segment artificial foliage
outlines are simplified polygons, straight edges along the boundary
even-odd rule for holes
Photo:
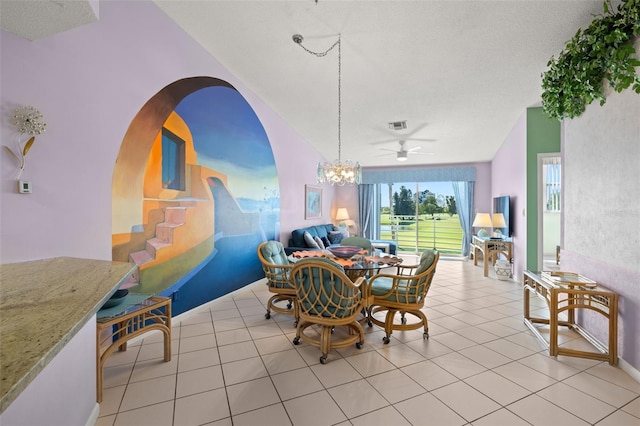
[[[640,65],[640,61],[634,47],[634,39],[640,35],[640,0],[622,0],[614,10],[610,0],[606,0],[603,5],[604,13],[596,16],[586,30],[579,29],[572,39],[565,44],[565,48],[556,58],[552,57],[547,64],[548,70],[542,74],[542,101],[543,109],[549,116],[560,120],[579,116],[584,112],[587,105],[597,100],[602,106],[606,102],[605,89],[607,85],[617,92],[631,87],[635,92],[640,94],[640,76],[637,69]]]

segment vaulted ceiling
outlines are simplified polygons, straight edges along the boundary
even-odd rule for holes
[[[294,33],[304,36],[303,46],[313,51],[324,52],[341,36],[341,125],[342,159],[358,160],[364,166],[443,164],[491,160],[526,107],[540,106],[541,74],[551,56],[557,55],[579,27],[587,27],[594,15],[602,12],[602,1],[505,0],[501,1],[410,0],[364,1],[299,0],[288,1],[154,0],[159,7],[328,159],[333,161],[338,156],[338,52],[336,48],[322,58],[309,54],[291,40]],[[7,29],[6,3],[13,3],[28,7],[28,3],[39,3],[56,12],[51,6],[85,2],[63,0],[44,2],[2,0],[2,27]],[[405,148],[416,148],[403,163],[398,162],[393,151],[399,148],[399,140],[407,140]],[[407,128],[399,131],[390,129],[389,122],[406,121]]]
[[[430,1],[264,1],[156,1],[157,5],[331,161],[337,157],[337,108],[338,53],[335,49],[322,58],[310,55],[292,41],[293,34],[302,34],[304,46],[313,51],[326,51],[341,35],[342,59],[342,157],[360,161],[365,166],[434,164],[491,160],[526,107],[540,106],[541,76],[551,55],[557,55],[579,27],[587,27],[595,13],[602,13],[602,1]],[[408,162],[398,163],[395,153],[382,149],[399,149],[398,140],[408,137],[435,141],[407,141],[407,148],[421,146],[419,152],[433,155],[409,155]],[[389,129],[388,122],[407,121],[407,129],[397,132]]]

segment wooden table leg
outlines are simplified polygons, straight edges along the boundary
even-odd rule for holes
[[[490,261],[490,256],[487,249],[485,247],[485,250],[483,254],[483,261],[484,273],[484,277],[488,277],[488,269]]]
[[[549,308],[549,333],[550,337],[549,346],[549,352],[550,356],[558,356],[558,293],[555,289],[551,289]]]
[[[609,345],[608,349],[609,355],[609,365],[617,365],[618,361],[617,352],[617,332],[618,310],[618,295],[613,295],[609,300]]]

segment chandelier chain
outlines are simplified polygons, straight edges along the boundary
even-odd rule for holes
[[[331,45],[327,50],[320,52],[315,52],[309,49],[302,44],[304,38],[299,34],[294,34],[292,38],[294,42],[302,47],[306,52],[317,57],[324,57],[337,46],[338,50],[338,111],[337,109],[338,117],[338,159],[332,163],[326,162],[318,164],[317,177],[318,183],[330,182],[332,185],[359,184],[362,182],[362,171],[359,163],[348,160],[343,162],[341,156],[341,118],[342,104],[341,99],[342,95],[341,88],[342,75],[341,58],[341,35],[338,33],[338,40]]]
[[[341,159],[341,36],[339,35],[337,41],[333,44],[326,50],[322,52],[316,52],[309,49],[302,44],[302,40],[299,42],[295,41],[308,53],[317,57],[324,57],[337,46],[338,48],[338,161],[342,160]]]
[[[337,42],[338,48],[338,161],[341,161],[341,40],[340,35]]]
[[[339,39],[331,46],[326,50],[323,52],[315,52],[305,47],[302,43],[302,41],[296,43],[300,45],[306,52],[317,57],[323,57],[325,56],[338,45],[340,44],[340,37],[339,35]]]

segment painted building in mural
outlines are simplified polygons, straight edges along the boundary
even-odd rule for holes
[[[226,82],[208,77],[196,77],[178,81],[166,87],[147,102],[133,120],[124,138],[114,171],[112,190],[113,227],[112,244],[113,260],[133,262],[138,266],[138,273],[124,286],[136,293],[152,293],[173,297],[173,314],[178,314],[262,278],[262,271],[256,256],[257,244],[279,236],[279,188],[274,158],[268,138],[258,118],[243,97]]]

